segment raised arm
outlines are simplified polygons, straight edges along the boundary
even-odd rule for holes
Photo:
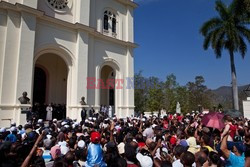
[[[227,142],[228,134],[224,136],[222,140],[221,147],[220,148],[226,158],[229,158],[230,152],[227,148]]]
[[[221,139],[227,134],[230,128],[230,125],[227,124],[224,129],[223,133],[221,135]]]
[[[42,132],[42,133],[37,139],[34,145],[33,146],[33,147],[29,154],[24,161],[21,166],[22,167],[28,167],[28,166],[33,155],[37,148],[38,143],[42,140],[45,134],[45,131]]]

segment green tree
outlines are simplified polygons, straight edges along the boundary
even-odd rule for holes
[[[233,106],[235,110],[239,110],[238,93],[236,73],[235,65],[234,60],[234,53],[239,51],[243,59],[247,50],[247,46],[244,40],[247,39],[250,43],[250,31],[247,26],[249,25],[250,21],[249,17],[241,12],[238,6],[239,0],[234,0],[228,7],[222,1],[216,1],[216,11],[218,12],[219,16],[211,19],[204,23],[201,28],[200,32],[204,37],[204,41],[203,46],[206,51],[210,45],[215,52],[216,58],[220,58],[222,50],[224,49],[228,50],[230,57],[232,84],[233,102]]]
[[[141,72],[135,74],[134,79],[135,87],[134,91],[135,101],[135,112],[140,113],[144,112],[146,109],[146,105],[148,94],[146,87],[146,78],[142,76],[142,71],[139,71]]]
[[[148,81],[147,86],[149,87],[147,105],[147,110],[151,112],[155,111],[159,111],[162,108],[163,104],[163,94],[162,90],[163,86],[162,82],[160,82],[158,78],[154,77],[150,77]]]
[[[189,99],[189,94],[188,89],[184,86],[178,86],[176,89],[176,101],[178,101],[180,103],[181,107],[181,111],[182,113],[186,113],[190,111],[189,108],[190,108],[189,106],[189,102],[188,97]],[[176,106],[176,103],[175,104]]]
[[[176,106],[177,100],[176,98],[177,94],[176,89],[177,89],[179,85],[176,80],[176,76],[173,74],[171,74],[166,77],[166,80],[164,84],[164,91],[163,89],[164,95],[164,99],[163,103],[164,107],[168,112],[172,112],[176,110]]]
[[[204,80],[203,76],[196,76],[195,78],[195,82],[188,82],[186,86],[187,86],[188,94],[189,111],[194,110],[198,110],[198,106],[201,106],[205,108],[211,108],[211,105],[210,92],[204,84],[205,82],[205,78]]]

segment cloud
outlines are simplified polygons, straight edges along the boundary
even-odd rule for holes
[[[160,0],[135,0],[133,1],[139,4],[144,4],[158,1]]]

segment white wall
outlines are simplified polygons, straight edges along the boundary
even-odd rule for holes
[[[57,55],[53,54],[43,54],[45,55],[41,55],[35,63],[43,67],[47,70],[48,74],[47,78],[48,80],[48,84],[46,89],[48,89],[48,99],[48,103],[50,103],[65,104],[66,102],[67,80],[67,77],[68,69],[63,59]]]
[[[249,120],[250,118],[250,97],[248,97],[247,100],[243,101],[243,109],[244,117],[248,118]]]
[[[75,14],[74,14],[76,7],[76,3],[75,5],[74,0],[71,2],[73,2],[71,6],[66,10],[64,11],[66,12],[56,12],[53,8],[49,7],[46,1],[47,0],[40,0],[38,1],[38,5],[37,7],[40,11],[44,11],[46,15],[62,20],[72,23],[74,22],[74,18]]]
[[[36,33],[35,50],[37,50],[42,47],[50,45],[52,46],[55,45],[59,45],[63,46],[73,54],[71,55],[75,55],[76,44],[77,36],[76,31],[72,30],[62,27],[57,27],[56,25],[50,24],[47,23],[43,21],[39,21],[38,25],[37,23]]]

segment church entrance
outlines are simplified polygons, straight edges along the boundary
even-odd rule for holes
[[[106,65],[102,67],[101,72],[101,80],[103,81],[104,85],[105,88],[100,88],[100,99],[101,105],[107,106],[109,109],[111,106],[112,110],[112,115],[114,114],[115,98],[115,72],[113,68],[107,65]],[[109,84],[106,83],[109,82]],[[111,110],[110,108],[109,110]]]
[[[40,56],[35,63],[34,75],[33,96],[33,110],[37,112],[39,118],[46,120],[47,112],[47,107],[50,103],[53,109],[52,114],[52,118],[62,119],[66,117],[66,107],[67,83],[68,69],[66,64],[64,60],[59,56],[55,54],[47,53]]]
[[[47,78],[45,70],[44,70],[40,67],[36,66],[35,68],[34,77],[34,82],[33,99],[33,106],[35,103],[44,104],[46,101],[46,85],[47,87],[46,82]]]

